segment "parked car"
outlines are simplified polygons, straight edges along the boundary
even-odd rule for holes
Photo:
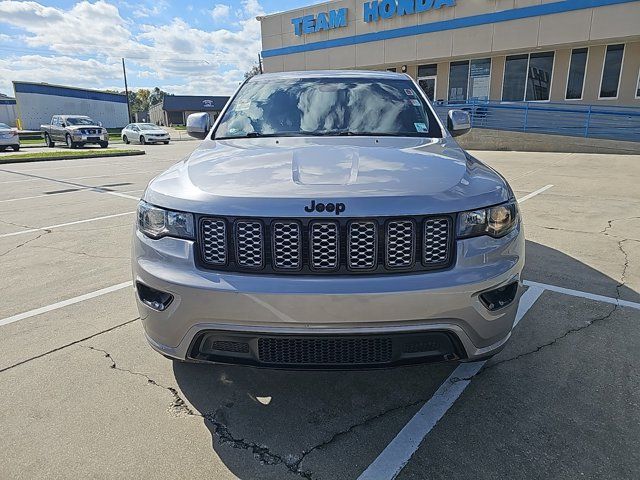
[[[20,147],[20,142],[17,130],[4,123],[0,123],[0,152],[4,151],[9,147],[15,151],[19,151]]]
[[[45,141],[48,147],[53,148],[56,142],[63,142],[70,148],[76,148],[81,147],[87,144],[96,144],[103,148],[107,148],[109,139],[107,130],[99,123],[87,116],[73,115],[53,115],[50,125],[41,125],[41,130],[43,133]]]
[[[132,258],[137,304],[149,344],[159,352],[173,359],[290,368],[364,368],[437,361],[475,361],[497,354],[510,338],[522,290],[521,276],[525,257],[524,231],[514,193],[502,176],[463,150],[453,138],[471,129],[468,112],[449,110],[445,128],[417,83],[406,75],[388,72],[326,71],[265,74],[246,80],[212,127],[208,113],[190,115],[187,124],[188,134],[204,140],[192,154],[152,180],[139,203]]]
[[[168,144],[170,140],[169,134],[163,129],[151,123],[133,123],[128,125],[122,130],[121,135],[123,141],[126,145],[132,142],[137,142],[141,144],[156,143],[161,143]]]

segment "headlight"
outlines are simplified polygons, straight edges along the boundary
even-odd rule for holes
[[[137,219],[137,225],[139,230],[147,236],[154,239],[158,239],[166,236],[187,239],[194,239],[194,218],[192,214],[188,213],[165,210],[151,205],[143,201],[138,204]]]
[[[496,238],[504,236],[508,233],[517,225],[519,218],[519,212],[516,200],[512,200],[507,203],[488,208],[471,211],[463,212],[458,215],[457,238],[465,238],[483,235],[488,235]]]

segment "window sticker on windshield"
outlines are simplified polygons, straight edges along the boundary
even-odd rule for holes
[[[404,90],[406,94],[406,95],[411,96],[415,96],[415,92],[411,89],[404,89]]]
[[[414,123],[414,125],[416,129],[417,132],[424,133],[428,132],[428,128],[427,128],[426,124],[422,123]]]
[[[420,107],[421,105],[420,101],[417,99],[411,99],[411,102],[413,106]]]

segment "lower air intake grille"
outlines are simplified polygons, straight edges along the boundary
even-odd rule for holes
[[[348,365],[386,363],[392,360],[392,340],[388,338],[258,338],[258,354],[260,362],[271,364],[302,365]]]

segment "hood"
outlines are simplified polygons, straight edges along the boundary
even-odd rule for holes
[[[485,165],[469,156],[451,138],[437,139],[383,137],[306,137],[302,138],[274,138],[213,141],[207,140],[187,158],[153,180],[145,193],[145,200],[159,206],[192,212],[244,216],[318,216],[316,212],[308,213],[303,207],[312,201],[342,203],[346,205],[345,216],[372,216],[447,213],[478,208],[503,202],[509,199],[510,191],[502,177]]]

